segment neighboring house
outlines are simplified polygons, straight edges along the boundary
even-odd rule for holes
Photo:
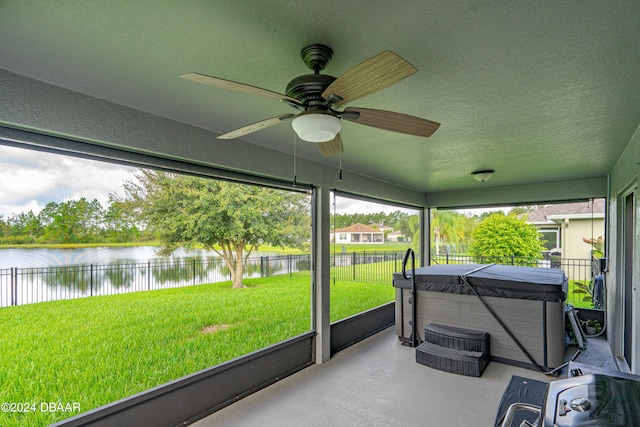
[[[384,233],[384,240],[392,242],[405,241],[410,241],[411,239],[406,236],[400,231],[394,231],[394,228],[390,226],[382,224],[370,224],[369,226],[378,230]]]
[[[387,233],[386,238],[387,241],[395,242],[402,241],[411,241],[411,238],[406,236],[400,231],[392,231],[394,232]]]
[[[336,229],[331,231],[330,236],[331,241],[337,243],[342,243],[346,244],[351,243],[384,243],[384,232],[372,227],[371,227],[358,223],[345,228]]]
[[[564,259],[590,259],[593,247],[584,241],[603,237],[605,233],[605,199],[596,199],[590,201],[575,203],[553,204],[528,212],[528,222],[536,227],[544,237],[547,242],[545,246],[549,251],[559,250]]]

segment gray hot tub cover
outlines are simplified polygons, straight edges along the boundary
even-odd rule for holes
[[[487,264],[449,264],[447,265],[435,265],[417,268],[415,272],[416,280],[416,289],[440,292],[474,295],[462,279],[463,274],[481,296],[560,302],[566,300],[568,285],[568,280],[562,269]],[[393,287],[411,289],[411,280],[402,279],[402,273],[394,273],[393,280]]]

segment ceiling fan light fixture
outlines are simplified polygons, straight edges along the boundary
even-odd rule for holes
[[[493,175],[495,171],[496,170],[486,169],[488,170],[483,170],[475,171],[471,173],[474,179],[480,182],[484,182],[490,179]]]
[[[301,140],[315,143],[320,142],[324,142],[333,140],[341,129],[341,120],[331,114],[320,113],[299,114],[293,121],[291,125]]]

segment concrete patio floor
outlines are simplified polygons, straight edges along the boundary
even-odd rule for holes
[[[193,424],[196,427],[231,426],[414,426],[492,426],[503,393],[512,376],[516,375],[547,382],[552,379],[536,371],[491,362],[480,378],[462,376],[432,369],[415,362],[415,349],[400,345],[393,328],[389,328],[337,354],[327,363],[310,367],[235,403]]]

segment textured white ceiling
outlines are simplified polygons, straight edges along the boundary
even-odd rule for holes
[[[391,110],[441,122],[441,128],[430,138],[407,136],[344,122],[342,134],[345,148],[341,163],[345,169],[424,192],[468,189],[480,185],[470,177],[472,170],[490,168],[497,171],[485,187],[551,182],[604,176],[612,167],[640,122],[640,4],[637,0],[564,2],[426,1],[180,1],[127,1],[0,1],[0,68],[220,133],[293,110],[277,101],[197,84],[178,78],[186,72],[199,72],[283,93],[290,79],[309,72],[299,57],[300,48],[314,42],[332,46],[335,57],[323,73],[337,76],[383,50],[392,50],[413,64],[419,72],[389,88],[354,102],[354,106]],[[293,147],[293,130],[285,123],[242,138],[246,141],[289,153]],[[312,144],[298,144],[298,156],[337,166],[338,158],[324,159]]]

